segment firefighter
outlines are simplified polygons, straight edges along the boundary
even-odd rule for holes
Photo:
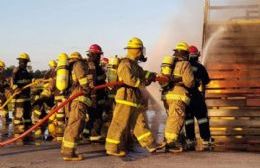
[[[187,150],[195,150],[196,143],[195,132],[194,121],[194,117],[196,117],[199,126],[200,136],[203,140],[203,144],[207,146],[212,144],[214,140],[211,137],[211,135],[209,127],[209,121],[207,107],[205,101],[205,89],[206,85],[210,82],[209,76],[206,69],[199,61],[200,53],[197,48],[198,47],[192,46],[190,46],[189,49],[190,54],[189,57],[189,61],[192,67],[193,72],[195,79],[195,85],[194,87],[189,89],[190,95],[191,95],[191,99],[190,104],[187,110],[186,120],[185,122],[185,126],[187,142]]]
[[[69,83],[69,79],[68,62],[68,55],[65,53],[61,53],[58,58],[58,61],[56,71],[56,79],[54,79],[55,83],[55,85],[51,85],[50,90],[53,95],[54,93],[54,104],[58,106],[59,105],[64,101],[66,100],[69,91],[68,87]],[[49,118],[49,122],[48,129],[50,134],[56,139],[53,139],[59,143],[62,143],[65,129],[66,125],[65,126],[66,117],[66,113],[65,108],[61,108],[55,115],[53,115]]]
[[[62,83],[57,85],[58,88],[65,83],[59,80],[63,78],[58,77],[60,75],[64,76],[64,74],[68,74],[70,79],[67,82],[67,86],[66,90],[69,90],[68,94],[73,95],[79,92],[83,92],[85,94],[77,98],[72,101],[68,108],[69,110],[67,114],[68,121],[67,122],[62,143],[62,148],[61,153],[65,161],[78,161],[84,158],[76,153],[77,139],[78,141],[79,136],[82,132],[84,127],[86,115],[88,108],[92,106],[92,101],[90,98],[91,91],[94,87],[93,80],[93,76],[88,73],[88,66],[82,58],[81,53],[75,52],[70,55],[69,60],[69,66],[66,72],[62,74],[57,70],[57,81]],[[67,67],[62,67],[65,68]]]
[[[116,105],[113,114],[113,118],[107,134],[106,143],[105,147],[107,155],[120,156],[125,156],[126,152],[120,148],[122,145],[122,140],[126,134],[130,134],[129,130],[133,130],[133,133],[141,145],[141,146],[146,148],[150,152],[155,152],[156,148],[153,136],[146,123],[144,118],[144,114],[141,112],[143,103],[142,97],[140,89],[148,85],[155,80],[156,74],[151,72],[145,71],[138,65],[138,61],[144,62],[148,59],[144,55],[144,49],[143,42],[139,38],[133,37],[135,38],[130,39],[126,48],[127,52],[127,56],[120,61],[117,71],[117,74],[120,81],[123,81],[124,84],[118,88],[115,98]]]
[[[30,127],[32,123],[31,118],[31,97],[30,99],[31,89],[29,88],[23,89],[23,86],[24,87],[32,82],[32,74],[27,71],[27,65],[29,61],[30,63],[30,58],[28,54],[26,53],[21,53],[18,58],[17,58],[19,62],[19,66],[14,69],[13,72],[11,82],[13,91],[20,91],[20,93],[15,96],[13,100],[14,104],[14,114],[13,118],[14,132],[14,137],[18,136]],[[24,141],[23,142],[21,141],[17,143],[19,144],[24,144],[22,143],[30,139],[24,139]]]
[[[45,85],[44,83],[43,89],[39,96],[37,96],[33,105],[32,119],[33,125],[37,122],[47,114],[50,109],[54,106],[54,96],[53,92],[55,89],[55,82],[56,70],[57,64],[55,60],[51,60],[52,61],[49,61],[49,69],[44,76],[44,79],[49,80]],[[43,134],[46,128],[46,125],[45,125],[40,128],[39,128],[34,131],[35,143],[36,145],[40,144],[42,139],[43,139]],[[53,125],[55,115],[54,115],[50,117],[48,127],[49,134],[46,140],[50,140],[54,138],[52,137],[55,137],[55,128]]]
[[[104,116],[104,123],[103,127],[104,131],[103,131],[105,135],[106,135],[111,122],[112,121],[113,111],[116,103],[115,102],[115,98],[116,92],[118,87],[114,86],[116,87],[108,87],[107,90],[107,95],[106,112]],[[107,78],[107,82],[117,82],[118,80],[117,71],[120,60],[117,55],[108,59],[110,60],[108,61],[106,74]]]
[[[6,94],[5,94],[9,88],[9,84],[4,75],[5,64],[1,59],[0,61],[0,106],[1,106],[5,103],[6,99]],[[7,124],[8,113],[8,109],[6,105],[4,108],[0,109],[0,117],[2,121],[2,126],[4,130]]]
[[[95,99],[95,106],[91,107],[89,110],[89,115],[90,120],[87,126],[90,132],[90,138],[89,136],[90,141],[100,141],[102,137],[101,134],[101,130],[103,122],[103,118],[102,117],[105,110],[105,105],[107,98],[106,90],[104,89],[100,89],[102,90],[97,90],[93,96],[92,94],[92,98]],[[88,54],[87,53],[88,58],[87,63],[93,68],[92,72],[94,77],[94,84],[97,85],[101,85],[106,83],[106,73],[101,63],[101,57],[103,54],[102,48],[97,44],[94,44],[89,47]]]
[[[165,135],[164,135],[166,143],[166,148],[165,148],[167,152],[182,152],[182,146],[178,142],[179,134],[181,130],[184,123],[185,117],[185,112],[186,108],[189,104],[190,99],[187,88],[193,87],[194,83],[194,77],[190,63],[188,62],[189,52],[189,48],[188,44],[184,42],[179,42],[174,50],[173,56],[166,56],[163,61],[162,65],[161,70],[162,75],[168,77],[169,81],[167,82],[161,82],[162,90],[162,99],[164,103],[165,109],[166,107],[167,116],[165,130]]]

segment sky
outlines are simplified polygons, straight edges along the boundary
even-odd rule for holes
[[[17,56],[22,52],[26,52],[30,55],[33,69],[47,69],[49,59],[56,59],[59,53],[64,52],[70,53],[74,51],[79,51],[84,56],[87,49],[91,44],[96,43],[102,46],[105,56],[109,57],[114,55],[125,56],[124,48],[130,38],[135,36],[142,39],[146,47],[148,59],[148,64],[150,69],[154,68],[159,69],[158,59],[161,63],[162,56],[172,54],[172,50],[178,41],[185,41],[200,46],[202,37],[203,15],[203,0],[166,0],[162,1],[156,0],[59,0],[0,0],[0,21],[1,25],[0,32],[0,58],[6,62],[7,66],[12,65],[17,65]]]

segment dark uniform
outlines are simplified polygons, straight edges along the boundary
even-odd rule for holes
[[[211,137],[210,132],[209,125],[209,121],[207,107],[205,101],[204,90],[202,93],[199,89],[200,86],[205,87],[210,81],[207,71],[203,65],[198,62],[193,61],[189,63],[191,63],[195,79],[195,85],[196,86],[191,89],[189,89],[189,93],[191,94],[191,99],[190,104],[187,110],[186,119],[185,123],[186,135],[189,140],[194,141],[195,139],[194,116],[197,120],[199,125],[200,134],[201,138],[205,141],[209,141],[210,137]]]
[[[32,123],[31,118],[31,96],[30,98],[31,88],[27,88],[23,90],[17,95],[15,97],[13,100],[15,109],[14,112],[13,122],[14,126],[14,136],[18,136],[30,127]],[[21,89],[32,82],[32,74],[28,72],[26,68],[22,68],[19,66],[13,70],[12,83],[12,88],[15,89]]]
[[[1,106],[5,103],[7,99],[6,100],[6,96],[5,92],[6,94],[8,87],[9,89],[9,84],[5,77],[4,76],[3,70],[1,73],[0,71],[0,106]],[[6,106],[2,109],[0,109],[0,116],[2,117],[2,121],[3,122],[2,124],[4,128],[7,123],[6,122],[8,115],[7,116],[8,112],[8,107]]]
[[[101,137],[101,130],[103,122],[103,118],[102,118],[104,110],[105,110],[105,105],[107,98],[106,90],[104,89],[100,89],[95,92],[96,96],[96,106],[89,109],[90,119],[90,140],[94,140],[92,141],[99,140]],[[106,75],[104,70],[101,65],[93,63],[95,64],[95,71],[96,73],[94,78],[94,82],[96,86],[101,85],[106,83]]]

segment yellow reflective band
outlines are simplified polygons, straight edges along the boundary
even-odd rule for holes
[[[140,83],[141,83],[140,79],[137,79],[137,80],[134,87],[139,87]]]
[[[145,75],[145,78],[148,79],[151,73],[152,72],[147,71]]]
[[[14,91],[18,86],[17,85],[13,85],[12,88]]]
[[[180,73],[174,72],[174,74],[172,75],[176,76],[180,76],[181,78],[182,75]]]
[[[17,83],[19,84],[23,84],[30,83],[32,81],[29,79],[25,79],[21,80],[18,80]]]
[[[89,82],[88,81],[87,77],[86,77],[79,79],[80,86],[81,85],[85,85]]]
[[[37,135],[41,135],[42,133],[41,129],[39,129],[35,131],[34,134]]]
[[[104,100],[99,100],[98,103],[100,105],[105,104],[106,101],[103,99]]]
[[[117,72],[117,69],[111,68],[108,70],[115,72]]]
[[[110,94],[109,93],[108,98],[115,98],[115,94]]]
[[[87,105],[87,106],[91,106],[92,104],[92,102],[90,98],[84,96],[80,96],[74,100],[79,101]]]
[[[83,133],[88,134],[90,133],[89,129],[85,129],[84,128]]]
[[[63,137],[56,137],[57,141],[62,141],[63,139]]]
[[[76,143],[72,142],[71,142],[64,140],[64,137],[63,139],[63,147],[70,148],[74,148],[78,145]],[[58,138],[58,137],[57,136],[57,138]]]
[[[21,103],[25,102],[30,101],[30,98],[26,98],[22,99],[15,99],[11,102],[19,103]]]
[[[121,141],[110,139],[111,138],[106,138],[106,142],[114,144],[119,144],[120,142]]]
[[[190,98],[185,95],[176,94],[170,93],[169,93],[163,96],[164,101],[165,100],[178,100],[182,101],[186,104],[188,105],[190,102]]]
[[[0,110],[0,116],[6,116],[8,112],[7,110]]]
[[[185,123],[185,125],[189,125],[194,123],[194,119],[189,119],[191,120],[186,120]]]
[[[72,73],[72,79],[73,81],[77,81],[77,79],[75,73]]]
[[[37,110],[35,110],[32,112],[38,116],[42,115],[41,114],[41,111]]]
[[[151,132],[148,132],[138,137],[137,138],[138,141],[140,141],[145,138],[150,136],[151,134]]]
[[[25,129],[24,125],[19,125],[17,128],[19,131],[24,132],[24,127]]]
[[[66,98],[63,96],[55,96],[55,100],[64,100]]]
[[[21,124],[23,122],[20,120],[15,120],[12,122],[16,125]]]
[[[117,102],[115,103],[127,105],[129,106],[136,107],[137,108],[141,106],[137,104],[129,101],[116,99],[115,101]]]
[[[199,119],[198,122],[199,124],[203,124],[208,123],[208,119],[206,118],[201,118],[203,119]]]
[[[103,74],[104,75],[97,76],[97,80],[105,80],[106,76]]]
[[[194,72],[198,71],[198,68],[194,66],[192,66],[192,71]]]
[[[24,123],[31,123],[31,119],[26,119],[25,118]]]
[[[169,142],[176,141],[178,137],[178,135],[174,133],[165,132],[165,137],[168,143]]]
[[[58,118],[64,118],[66,116],[63,114],[57,113],[56,116]]]
[[[51,93],[49,90],[45,89],[44,89],[41,94],[42,95],[48,97],[52,94]]]

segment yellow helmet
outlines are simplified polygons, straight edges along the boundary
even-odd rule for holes
[[[21,53],[17,59],[23,59],[28,61],[29,62],[30,62],[30,58],[28,54],[26,53]]]
[[[0,68],[5,68],[5,64],[1,59],[0,62]]]
[[[139,49],[144,47],[143,44],[142,40],[136,37],[131,38],[128,42],[127,47],[124,48],[126,49]]]
[[[82,59],[82,57],[80,53],[78,52],[74,52],[70,54],[72,55],[69,56],[69,59]]]
[[[174,51],[177,50],[189,51],[189,45],[185,42],[180,42],[176,45],[176,49],[175,47]]]
[[[57,64],[55,60],[50,60],[48,65],[53,68],[57,66]]]

